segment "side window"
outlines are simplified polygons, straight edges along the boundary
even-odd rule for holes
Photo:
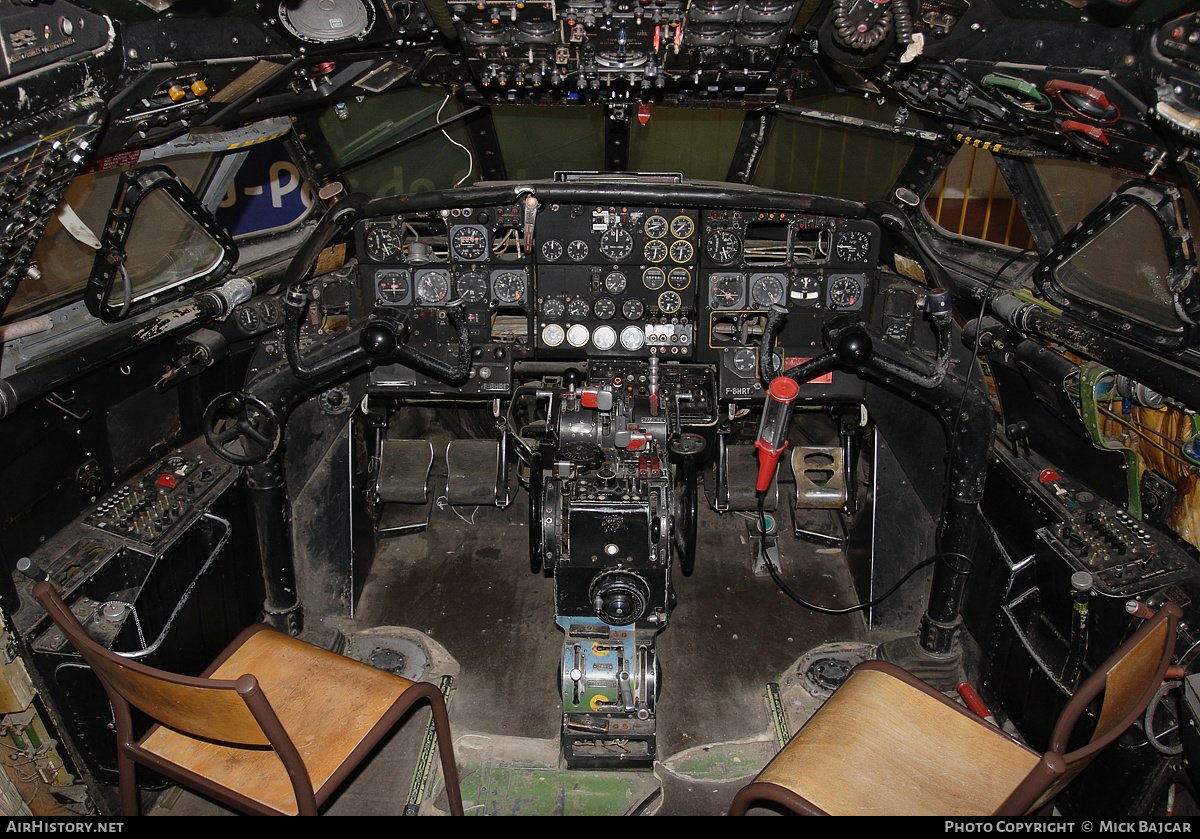
[[[96,250],[83,241],[87,236],[82,226],[98,237],[104,226],[121,174],[134,167],[126,166],[81,174],[74,179],[68,189],[58,212],[49,222],[35,249],[33,264],[37,266],[36,274],[23,279],[5,313],[5,320],[19,319],[25,313],[45,307],[81,294],[91,272]],[[208,155],[192,155],[169,159],[167,163],[180,179],[194,192],[206,173],[212,158]],[[74,234],[67,225],[77,228]]]
[[[937,226],[950,233],[1021,249],[1036,248],[1033,239],[1015,200],[1003,178],[991,153],[982,148],[964,145],[959,150],[935,187],[925,199],[925,210]]]

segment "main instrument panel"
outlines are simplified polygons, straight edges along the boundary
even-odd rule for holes
[[[712,363],[730,383],[723,391],[731,396],[753,396],[757,385],[757,354],[768,308],[783,305],[790,314],[779,341],[786,362],[820,352],[821,326],[830,315],[868,308],[875,291],[880,245],[880,229],[870,221],[826,215],[738,208],[606,203],[545,203],[532,211],[520,201],[507,206],[464,207],[370,219],[356,229],[361,278],[372,285],[377,310],[408,318],[413,325],[445,323],[447,306],[461,304],[467,313],[478,357],[555,361],[608,358]],[[446,342],[445,328],[424,331],[429,346]]]

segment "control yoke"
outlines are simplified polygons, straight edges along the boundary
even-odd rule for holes
[[[469,377],[471,362],[471,343],[465,311],[461,304],[448,306],[447,313],[456,332],[457,361],[452,363],[435,358],[406,345],[410,332],[408,322],[378,315],[372,316],[358,329],[359,339],[356,345],[344,347],[315,362],[301,358],[299,344],[299,329],[308,301],[308,294],[303,288],[292,287],[284,300],[287,317],[285,346],[289,367],[298,378],[306,380],[320,378],[339,372],[347,374],[363,366],[400,363],[450,384],[462,384]]]
[[[784,370],[773,350],[773,345],[787,318],[787,308],[774,303],[769,310],[759,354],[759,376],[767,389],[775,379],[782,376],[801,384],[828,373],[840,366],[853,369],[874,370],[889,378],[897,378],[923,388],[936,388],[941,384],[949,368],[951,343],[952,308],[949,293],[942,289],[936,289],[926,294],[925,311],[932,319],[936,334],[937,355],[932,363],[920,357],[909,355],[873,333],[865,323],[839,318],[829,321],[824,327],[824,340],[828,352]]]

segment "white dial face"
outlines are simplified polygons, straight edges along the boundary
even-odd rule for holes
[[[615,331],[612,327],[604,325],[597,328],[592,335],[592,343],[597,349],[606,350],[613,348],[616,344],[617,336]]]
[[[563,328],[557,324],[549,324],[543,328],[541,336],[544,344],[550,347],[557,347],[563,342],[565,335]]]
[[[630,351],[638,350],[645,344],[645,334],[642,327],[630,325],[624,328],[620,335],[620,341],[623,348]]]
[[[574,324],[569,327],[567,331],[567,342],[574,347],[582,347],[588,342],[590,335],[588,328],[581,324]]]

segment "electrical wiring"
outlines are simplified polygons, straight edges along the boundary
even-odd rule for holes
[[[458,142],[451,137],[444,127],[441,132],[449,142],[466,152],[468,159],[468,169],[464,176],[454,184],[454,187],[458,187],[470,177],[474,167],[474,161],[473,154],[469,148]],[[435,118],[435,122],[440,123],[442,110],[450,99],[449,93],[439,107]]]
[[[758,518],[760,530],[763,536],[759,543],[760,556],[773,580],[788,597],[798,604],[812,611],[828,615],[844,615],[871,608],[881,603],[893,594],[918,571],[936,562],[941,555],[935,556],[914,565],[888,590],[874,599],[843,608],[835,608],[818,605],[805,600],[795,593],[785,582],[765,551],[766,517],[764,507],[764,497],[760,492],[758,500]],[[969,563],[969,558],[958,555]]]

